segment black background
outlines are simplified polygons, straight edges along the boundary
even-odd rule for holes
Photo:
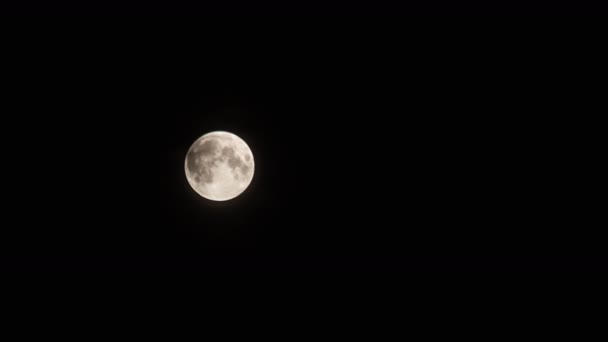
[[[601,268],[606,254],[601,242],[603,226],[591,216],[602,206],[594,200],[600,185],[593,177],[601,172],[596,150],[601,144],[597,124],[586,115],[601,114],[605,67],[598,46],[579,41],[568,45],[544,31],[535,35],[510,32],[450,32],[451,23],[431,30],[429,23],[330,20],[274,21],[201,20],[185,22],[167,19],[126,24],[122,21],[17,23],[8,26],[4,46],[2,135],[4,160],[3,263],[14,270],[313,270],[574,269]],[[193,193],[184,176],[184,157],[192,141],[212,130],[226,130],[241,136],[255,153],[256,169],[253,182],[243,195],[229,202],[210,202]]]
[[[358,0],[350,1],[254,1],[231,0],[219,1],[189,1],[185,0],[171,1],[89,1],[85,2],[67,1],[56,1],[52,3],[44,1],[7,2],[0,7],[0,14],[45,16],[46,15],[84,15],[88,16],[111,15],[215,15],[249,17],[253,15],[262,16],[253,20],[267,21],[269,15],[277,15],[294,17],[305,15],[309,16],[330,15],[356,15],[367,21],[370,15],[390,15],[457,16],[468,16],[489,15],[495,17],[507,15],[563,16],[584,15],[606,15],[606,9],[601,2],[556,0],[552,1],[452,1],[438,0],[416,1],[395,1],[391,0],[371,1]]]

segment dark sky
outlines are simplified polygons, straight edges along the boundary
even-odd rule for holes
[[[599,204],[580,204],[588,198],[577,193],[599,165],[590,151],[598,145],[592,122],[575,123],[573,112],[592,111],[601,92],[590,85],[603,73],[594,57],[578,59],[546,40],[479,33],[474,37],[405,26],[346,21],[284,28],[285,22],[255,26],[256,22],[188,24],[168,20],[127,25],[104,22],[94,29],[82,23],[44,24],[15,28],[5,49],[3,131],[6,181],[3,261],[12,269],[126,270],[273,270],[530,269],[594,267],[602,263],[601,229],[585,214]],[[227,130],[245,139],[255,155],[256,172],[250,188],[235,200],[218,203],[205,200],[191,190],[183,174],[184,157],[192,141],[212,130]]]
[[[435,16],[471,16],[476,15],[491,16],[495,19],[507,15],[555,15],[562,16],[585,15],[601,15],[607,13],[604,5],[590,1],[567,1],[563,0],[545,1],[461,1],[457,2],[444,0],[416,1],[392,1],[388,0],[372,1],[359,0],[351,1],[332,0],[328,1],[303,0],[285,1],[258,1],[254,2],[239,0],[213,1],[190,1],[186,0],[170,1],[128,1],[90,1],[86,2],[58,1],[52,4],[42,1],[32,1],[3,4],[0,8],[0,13],[23,15],[85,15],[89,16],[102,15],[220,15],[225,16],[217,22],[232,20],[226,16],[239,16],[237,20],[246,19],[257,22],[273,20],[269,15],[289,16],[288,22],[293,19],[316,22],[319,18],[306,18],[297,16],[326,15],[354,15],[361,16],[360,20],[369,21],[369,15],[400,15],[410,16],[414,15]],[[204,21],[209,21],[209,17],[203,17]],[[258,18],[251,18],[252,15],[261,16]],[[411,22],[413,18],[405,18]],[[398,19],[394,16],[391,20]]]

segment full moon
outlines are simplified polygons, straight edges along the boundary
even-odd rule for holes
[[[249,185],[253,179],[254,169],[254,157],[249,147],[240,137],[228,132],[216,131],[205,134],[194,142],[188,151],[185,162],[185,169],[186,177],[191,187],[202,197],[216,201],[224,201],[232,199],[240,195]]]

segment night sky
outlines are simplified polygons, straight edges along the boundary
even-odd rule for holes
[[[3,65],[5,106],[1,124],[6,165],[2,261],[8,268],[22,270],[353,270],[552,269],[596,267],[604,261],[599,229],[584,212],[599,204],[579,205],[589,197],[573,194],[584,188],[597,162],[590,151],[599,137],[584,130],[594,128],[592,123],[575,124],[571,113],[591,110],[600,90],[585,87],[600,73],[594,60],[578,61],[558,52],[556,45],[493,35],[470,38],[408,27],[355,22],[282,28],[285,21],[254,30],[255,23],[183,23],[168,21],[121,27],[109,23],[90,30],[71,25],[46,31],[45,25],[17,29],[4,50],[9,58]],[[251,186],[240,196],[228,202],[211,202],[195,194],[184,176],[184,159],[189,146],[200,136],[215,129],[232,132],[244,139],[253,151],[257,168]]]

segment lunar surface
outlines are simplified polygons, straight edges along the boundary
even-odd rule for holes
[[[232,199],[238,196],[248,187],[252,180],[254,172],[254,158],[248,145],[236,135],[228,132],[216,131],[204,135],[195,141],[188,151],[185,162],[185,170],[187,179],[191,187],[200,195],[205,198],[216,201],[224,201]]]

